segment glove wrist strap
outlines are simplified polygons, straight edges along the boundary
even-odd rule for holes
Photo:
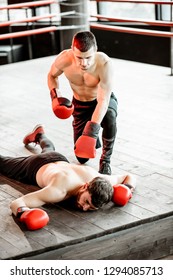
[[[124,185],[128,187],[130,190],[134,188],[133,186],[127,183],[128,184],[125,183]]]
[[[62,95],[60,90],[58,89],[60,88],[56,88],[55,90],[58,97],[61,97]]]
[[[100,128],[100,124],[90,121],[88,121],[85,126],[84,130],[82,134],[84,135],[91,136],[95,138],[97,138],[97,137],[99,133]]]
[[[17,218],[20,218],[22,214],[26,211],[30,209],[31,208],[29,208],[25,206],[22,206],[18,208],[17,211],[17,216],[16,214]]]
[[[61,97],[62,96],[60,90],[57,88],[53,88],[53,90],[52,88],[50,92],[51,98],[52,100],[58,97]]]

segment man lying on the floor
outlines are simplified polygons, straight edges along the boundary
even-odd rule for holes
[[[26,145],[33,143],[39,144],[42,150],[40,154],[23,157],[12,157],[0,156],[0,173],[10,178],[23,183],[39,186],[42,189],[22,196],[12,201],[10,206],[13,214],[18,217],[20,221],[25,223],[28,229],[35,230],[43,227],[48,223],[49,219],[48,215],[43,209],[36,208],[48,203],[56,203],[67,199],[71,197],[75,197],[76,207],[84,211],[91,210],[96,210],[100,208],[105,204],[112,201],[118,205],[123,206],[128,202],[131,197],[136,185],[136,179],[131,174],[121,175],[109,175],[101,174],[92,168],[88,166],[81,165],[70,163],[66,157],[55,151],[55,148],[53,144],[46,136],[42,125],[37,125],[32,132],[28,134],[24,137],[23,142]]]

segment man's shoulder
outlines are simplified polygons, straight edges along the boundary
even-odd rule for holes
[[[72,63],[72,53],[70,49],[65,49],[67,50],[64,50],[57,55],[56,59],[56,63],[61,64],[65,67],[68,66]]]
[[[106,63],[111,62],[111,58],[106,54],[103,52],[97,52],[97,59],[98,63],[104,65]]]
[[[69,60],[73,58],[73,53],[71,49],[66,49],[62,51],[58,54],[57,59],[59,57],[64,59],[65,60]]]

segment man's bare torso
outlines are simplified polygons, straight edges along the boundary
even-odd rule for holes
[[[83,166],[74,164],[70,164],[66,162],[62,161],[58,161],[60,162],[50,163],[44,165],[39,169],[36,175],[36,180],[38,185],[42,188],[46,186],[54,185],[60,190],[64,190],[67,194],[71,194],[87,182],[89,182],[98,175],[98,172],[96,171],[92,168],[88,166]]]
[[[94,62],[88,70],[84,71],[77,65],[74,55],[72,50],[65,50],[58,56],[56,61],[55,62],[57,69],[61,70],[67,78],[73,91],[73,94],[76,99],[82,101],[89,101],[93,100],[97,98],[97,93],[99,82],[100,82],[101,72],[103,68],[105,63],[107,63],[110,59],[106,54],[99,52],[96,53]]]

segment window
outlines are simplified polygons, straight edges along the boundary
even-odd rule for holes
[[[155,5],[150,4],[146,4],[126,3],[117,3],[109,2],[105,3],[100,2],[99,5],[99,13],[104,15],[117,18],[121,17],[136,18],[155,19]]]

